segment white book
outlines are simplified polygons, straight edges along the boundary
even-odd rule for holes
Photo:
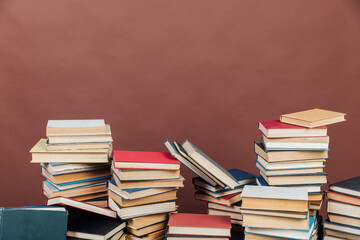
[[[105,123],[104,119],[92,119],[88,120],[49,120],[48,122],[46,132],[47,130],[47,136],[61,135],[72,134],[80,134],[105,133]]]
[[[297,200],[302,200],[307,201],[308,199],[308,192],[306,189],[302,188],[296,189],[289,187],[279,187],[261,186],[245,185],[245,186],[241,194],[242,198],[246,197],[251,198],[255,198],[276,199]]]

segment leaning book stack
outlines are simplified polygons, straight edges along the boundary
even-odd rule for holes
[[[105,124],[104,120],[93,119],[95,120],[49,120],[47,125],[46,134],[47,138],[41,139],[38,142],[30,151],[33,163],[40,163],[41,167],[41,173],[45,178],[43,185],[43,193],[48,198],[58,197],[60,196],[90,203],[100,206],[107,206],[106,193],[106,183],[111,177],[109,159],[112,148],[112,141],[110,126]]]
[[[307,189],[296,189],[284,187],[245,186],[245,187],[242,193],[242,201],[241,210],[243,217],[243,224],[245,228],[245,240],[280,239],[300,239],[302,240],[317,239],[317,226],[316,217],[309,214],[308,197]]]
[[[330,185],[326,195],[328,199],[327,206],[328,219],[324,223],[325,235],[324,240],[349,239],[360,239],[360,176],[352,178],[336,183]]]
[[[120,218],[127,221],[127,225],[126,229],[127,235],[127,239],[132,240],[145,239],[150,240],[159,239],[163,239],[165,235],[165,230],[170,213],[177,211],[176,201],[178,188],[183,186],[184,179],[180,174],[180,162],[172,157],[169,153],[157,152],[133,151],[127,151],[113,150],[112,172],[113,180],[109,181],[107,187],[109,206],[111,209],[115,210]]]

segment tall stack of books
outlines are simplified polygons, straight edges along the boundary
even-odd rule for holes
[[[306,189],[298,189],[283,187],[244,186],[245,187],[242,193],[242,200],[241,211],[243,215],[243,224],[245,227],[245,240],[272,239],[303,239],[301,240],[317,239],[316,233],[317,229],[317,224],[314,216],[309,215],[308,197],[308,193]]]
[[[187,240],[200,239],[223,240],[228,240],[231,236],[231,222],[229,216],[217,216],[202,214],[177,213],[171,214],[168,225],[166,240]]]
[[[46,133],[47,139],[40,139],[36,145],[30,150],[32,157],[31,163],[41,163],[41,173],[46,179],[43,183],[43,193],[47,198],[51,198],[60,196],[90,203],[101,206],[107,206],[106,193],[106,183],[111,177],[109,158],[112,148],[112,141],[110,126],[105,124],[104,120],[99,120],[49,120],[47,126]]]
[[[196,174],[200,177],[193,178],[193,182],[196,191],[195,195],[195,199],[204,201],[208,203],[208,214],[213,215],[230,216],[232,224],[241,226],[242,222],[242,218],[240,210],[241,192],[245,185],[250,184],[255,184],[256,177],[253,174],[236,169],[226,170],[187,140],[181,145],[176,142],[172,143],[167,139],[164,144],[172,155]]]
[[[330,185],[327,194],[328,201],[327,206],[328,220],[324,222],[325,235],[325,239],[329,240],[344,239],[360,239],[360,176],[352,178],[336,183]]]
[[[307,188],[309,195],[309,199],[311,214],[315,214],[315,212],[321,208],[323,197],[322,185],[327,183],[327,175],[324,171],[324,165],[328,157],[329,145],[329,138],[326,125],[345,120],[345,114],[336,112],[317,109],[282,115],[279,120],[265,120],[259,121],[259,129],[262,134],[262,141],[255,143],[255,152],[257,155],[256,166],[260,171],[260,176],[257,184],[265,186],[279,186],[297,188]]]
[[[176,196],[178,188],[183,186],[184,179],[180,174],[180,162],[172,157],[169,153],[157,152],[133,151],[127,151],[113,150],[113,156],[112,173],[114,180],[108,182],[108,193],[109,207],[117,212],[118,216],[122,219],[127,221],[127,239],[133,240],[142,239],[162,239],[165,234],[165,230],[169,214],[177,210],[176,201]]]

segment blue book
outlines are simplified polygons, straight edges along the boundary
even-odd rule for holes
[[[360,235],[360,227],[358,227],[342,224],[328,221],[327,219],[325,222],[324,220],[324,228],[340,232],[347,233],[355,235],[359,237]]]
[[[68,214],[65,208],[61,207],[29,206],[31,207],[5,208],[0,208],[0,240],[16,239],[37,240],[66,240],[67,232],[67,220]]]
[[[59,191],[69,190],[74,189],[79,189],[81,188],[94,186],[98,185],[102,185],[106,184],[106,181],[85,182],[68,185],[60,185],[56,184],[49,180],[45,180],[46,184],[49,188],[51,185],[52,192]]]

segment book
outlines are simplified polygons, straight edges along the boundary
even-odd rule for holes
[[[162,222],[156,223],[142,228],[138,229],[128,226],[127,225],[127,229],[126,227],[127,232],[139,237],[144,236],[150,233],[161,230],[166,228],[167,222],[165,221]]]
[[[227,206],[229,206],[233,205],[233,204],[241,201],[241,197],[240,193],[231,194],[231,195],[224,196],[217,198],[211,196],[207,194],[198,191],[196,192],[195,193],[195,198],[198,200],[219,204]]]
[[[79,201],[82,201],[87,202],[85,201],[90,200],[102,197],[106,197],[107,200],[107,193],[105,190],[104,192],[92,193],[84,195],[73,197],[71,197],[71,199]],[[52,197],[48,196],[46,197],[50,198]],[[46,195],[45,192],[44,194]],[[107,208],[107,203],[106,206]]]
[[[46,240],[50,239],[55,240],[66,240],[67,222],[68,214],[65,208],[61,207],[32,206],[27,207],[5,208],[0,208],[0,240],[15,239],[42,240]]]
[[[196,186],[195,184],[195,190],[199,191],[200,192],[204,193],[211,196],[215,198],[217,198],[225,196],[235,194],[240,194],[243,188],[240,188],[221,191],[215,192],[213,192],[199,186]]]
[[[259,129],[263,135],[264,135],[268,138],[294,138],[319,137],[326,137],[327,135],[327,127],[323,126],[311,129],[299,126],[288,124],[281,122],[278,120],[260,120],[259,123]]]
[[[255,153],[268,162],[279,162],[296,161],[301,160],[320,159],[327,159],[328,157],[328,151],[272,151],[266,150],[262,142],[255,142]]]
[[[297,189],[282,187],[272,187],[254,186],[246,185],[241,195],[242,199],[242,204],[241,209],[252,209],[271,210],[301,212],[308,212],[308,192],[304,189]]]
[[[40,139],[38,143],[30,150],[31,155],[32,153],[32,158],[31,163],[46,163],[53,162],[76,163],[108,163],[109,159],[108,158],[109,151],[106,149],[94,149],[80,150],[58,151],[46,151],[46,139]]]
[[[305,151],[307,150],[312,151],[310,150],[317,151],[329,151],[329,137],[323,137],[301,138],[275,138],[271,139],[264,136],[262,138],[262,142],[264,145],[266,150],[280,150],[278,151],[284,150],[284,151],[288,150]]]
[[[285,169],[277,170],[270,170],[266,169],[263,165],[258,162],[256,162],[255,165],[259,170],[267,176],[271,176],[290,175],[300,175],[309,174],[320,173],[324,171],[324,166],[319,168],[309,168],[293,169],[283,170]]]
[[[360,235],[356,235],[344,232],[332,230],[333,229],[324,229],[327,236],[328,235],[333,236],[343,239],[349,239],[360,240]]]
[[[353,178],[345,180],[332,184],[329,186],[329,190],[340,193],[357,197],[359,198],[360,196],[360,176],[358,176]]]
[[[170,234],[166,234],[166,240],[229,240],[229,238],[227,237],[209,236],[203,235],[197,235],[199,236],[193,235],[186,235]],[[230,239],[232,239],[231,237]],[[237,239],[236,237],[235,239]]]
[[[91,143],[108,142],[112,142],[113,140],[111,133],[110,125],[106,124],[105,127],[105,133],[95,134],[83,134],[65,135],[47,136],[47,140],[48,144],[60,144],[81,143]]]
[[[287,187],[297,189],[306,189],[309,194],[314,193],[318,193],[322,192],[321,189],[322,184],[301,184],[299,185],[285,185],[275,186],[278,187]],[[258,186],[269,186],[269,185],[261,175],[259,176],[257,176],[256,182]]]
[[[165,229],[164,229],[157,231],[146,235],[141,237],[140,237],[130,234],[127,235],[127,240],[163,240],[164,238],[165,233]]]
[[[89,163],[40,163],[41,167],[45,168],[47,172],[48,172],[52,175],[56,175],[72,173],[87,171],[90,171],[102,169],[108,169],[110,168],[110,164],[106,163],[102,163],[98,164],[97,163],[93,164]]]
[[[109,190],[108,191],[108,196],[112,198],[119,206],[124,207],[128,207],[141,205],[155,203],[166,201],[176,200],[177,199],[176,195],[176,191],[171,191],[154,195],[146,197],[129,200],[124,199],[115,193]]]
[[[326,194],[328,199],[336,201],[350,204],[360,206],[360,198],[349,195],[344,194],[336,192],[331,191],[327,191]]]
[[[175,201],[170,201],[151,204],[135,206],[131,207],[122,207],[118,205],[115,201],[110,198],[108,199],[109,203],[109,207],[115,211],[117,212],[118,216],[122,219],[126,220],[132,218],[163,213],[176,211],[176,208]]]
[[[62,196],[63,197],[67,197],[71,198],[86,195],[95,193],[106,192],[106,182],[102,183],[94,184],[90,186],[65,190],[62,191],[57,189],[47,181],[43,181],[43,190],[46,196],[49,198]]]
[[[325,231],[326,233],[328,229],[330,230],[342,232],[350,234],[355,235],[358,237],[360,237],[360,227],[356,227],[348,225],[341,224],[339,223],[331,222],[327,220],[323,222],[325,223],[324,224]]]
[[[347,225],[353,226],[356,227],[360,227],[360,218],[356,218],[347,216],[340,215],[338,214],[328,213],[328,217],[331,222]]]
[[[89,120],[49,120],[47,124],[46,132],[46,136],[63,135],[70,134],[68,135],[75,134],[98,134],[105,133],[105,123],[103,119],[91,119]]]
[[[327,203],[327,212],[329,213],[338,214],[346,216],[360,219],[360,206],[353,205],[329,200]]]
[[[265,215],[263,215],[243,214],[243,225],[253,227],[274,228],[288,229],[295,230],[307,230],[309,227],[309,219],[307,218],[303,219],[297,218],[282,217]]]
[[[185,235],[196,235],[215,236],[230,237],[231,221],[230,217],[226,216],[221,216],[202,214],[180,213],[174,213],[176,214],[171,214],[169,219],[168,226],[168,234]]]
[[[219,183],[219,184],[223,184],[213,176],[212,176],[211,172],[209,172],[198,164],[191,158],[188,156],[182,146],[176,142],[172,143],[168,140],[165,140],[164,144],[172,156],[178,160],[187,167],[200,177],[210,184],[210,185],[215,186]]]
[[[323,126],[340,122],[345,121],[345,113],[336,112],[332,111],[315,108],[316,109],[307,110],[288,114],[284,114],[280,116],[280,121],[286,123],[305,127],[310,128],[318,127],[319,126]]]
[[[266,228],[254,227],[245,226],[245,234],[255,234],[263,236],[284,238],[293,239],[309,240],[313,234],[314,231],[316,227],[316,223],[315,218],[310,217],[309,220],[309,227],[307,231],[291,229]]]
[[[126,225],[125,221],[119,219],[106,217],[101,215],[93,214],[88,213],[87,215],[82,212],[70,212],[69,216],[67,236],[70,237],[93,240],[98,240],[103,239],[101,240],[116,239],[112,238],[115,234],[117,238],[122,235],[124,231],[123,231]]]
[[[71,182],[63,183],[58,184],[54,183],[48,179],[45,181],[49,184],[57,190],[55,191],[61,191],[73,189],[77,189],[85,187],[88,187],[96,185],[105,184],[106,182],[107,181],[111,179],[109,178],[102,178],[101,176],[101,178],[93,180],[88,181],[84,180]]]
[[[119,180],[124,181],[130,181],[151,180],[158,180],[175,179],[179,179],[180,177],[180,171],[176,170],[149,170],[129,169],[117,169],[113,167],[112,166],[112,171],[118,176]]]
[[[267,216],[271,216],[288,218],[292,218],[305,219],[308,217],[308,213],[307,212],[303,212],[285,211],[277,211],[267,210],[259,209],[261,210],[255,209],[247,209],[243,208],[241,211],[242,214],[262,215]]]
[[[180,170],[180,162],[172,157],[170,153],[160,152],[133,151],[127,151],[113,150],[113,162],[115,168],[126,169],[141,169],[164,170]]]
[[[236,203],[230,206],[226,206],[214,203],[209,202],[208,204],[208,208],[219,210],[231,212],[235,212],[240,213],[241,211],[241,202]]]
[[[62,143],[50,144],[47,139],[46,146],[46,150],[49,151],[60,151],[65,150],[63,151],[70,150],[77,150],[96,149],[111,149],[112,147],[112,142],[103,142],[83,143]]]
[[[50,173],[45,168],[41,167],[41,172],[44,177],[57,184],[70,182],[79,181],[90,181],[99,179],[104,178],[110,178],[111,176],[110,169],[108,168],[100,169],[89,171],[84,171],[72,173],[62,174],[56,174],[54,175]]]
[[[324,163],[327,161],[324,159],[307,160],[303,160],[284,162],[268,162],[260,156],[258,154],[256,162],[260,163],[265,169],[270,170],[294,170],[299,169],[320,168],[325,168]]]
[[[159,214],[141,217],[129,219],[127,222],[127,226],[137,229],[139,229],[150,225],[168,220],[170,214],[168,213],[161,213],[163,214]]]
[[[110,209],[106,208],[99,207],[94,205],[83,202],[78,201],[63,197],[54,197],[56,198],[51,198],[47,200],[47,206],[58,205],[75,208],[90,212],[97,214],[100,214],[109,217],[115,218],[117,217],[116,212]]]
[[[267,176],[262,172],[260,172],[260,174],[265,180],[269,185],[287,185],[292,184],[290,185],[295,185],[300,184],[298,185],[307,184],[326,184],[327,182],[327,174],[324,172],[315,173],[309,174],[286,175],[281,175]]]
[[[213,176],[214,176],[226,186],[227,186],[232,189],[233,189],[239,185],[240,185],[236,179],[226,170],[221,166],[205,154],[202,151],[192,144],[187,140],[185,140],[185,141],[182,145],[188,155],[195,161],[204,168],[208,170],[210,172],[212,172]]]
[[[85,200],[83,202],[97,206],[106,208],[108,204],[107,200],[107,196],[102,196],[104,197],[97,197]]]
[[[208,214],[210,215],[227,216],[231,217],[231,219],[242,220],[243,220],[242,215],[241,213],[232,212],[221,210],[216,209],[208,208]]]
[[[154,195],[176,190],[178,188],[173,187],[165,188],[142,188],[124,189],[119,189],[115,181],[116,180],[112,180],[107,182],[107,189],[115,193],[121,197],[127,200],[142,198]]]

